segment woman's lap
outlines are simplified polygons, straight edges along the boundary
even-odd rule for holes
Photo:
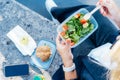
[[[81,44],[75,48],[73,49],[72,50],[74,57],[79,57],[77,56],[85,55],[89,54],[89,53],[91,50],[92,49],[99,46],[104,44],[108,42],[112,43],[114,42],[117,35],[118,35],[117,28],[105,17],[101,15],[99,11],[98,11],[93,15],[96,20],[97,21],[99,26],[97,30],[86,40]],[[90,11],[96,7],[94,6],[80,5],[81,6],[77,6],[69,8],[54,8],[52,11],[53,14],[55,18],[59,20],[61,22],[62,22],[69,16],[77,10],[79,10],[81,8],[85,8]]]

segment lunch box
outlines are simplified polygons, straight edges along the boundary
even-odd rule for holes
[[[79,45],[85,40],[92,34],[96,31],[98,27],[98,23],[97,22],[93,16],[92,15],[90,19],[89,19],[92,24],[94,25],[94,29],[88,34],[82,38],[80,38],[79,42],[78,42],[74,45],[70,47],[73,48],[74,48]],[[79,13],[86,14],[90,12],[86,9],[84,8],[82,8],[80,9],[74,13],[64,21],[58,26],[57,30],[58,34],[63,31],[62,28],[63,25],[67,23],[65,22],[67,22],[74,16]],[[61,35],[59,36],[63,39]]]

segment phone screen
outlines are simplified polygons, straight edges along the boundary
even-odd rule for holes
[[[6,77],[15,76],[28,75],[29,73],[29,68],[28,64],[21,64],[23,65],[18,65],[6,66],[5,69],[5,75]]]

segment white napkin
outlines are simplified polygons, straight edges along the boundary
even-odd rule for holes
[[[16,27],[10,31],[7,35],[14,43],[18,49],[24,56],[27,55],[31,56],[34,51],[34,50],[37,46],[36,43],[31,36],[18,25]],[[21,40],[24,38],[26,38],[26,40],[25,44],[21,43]]]
[[[110,60],[112,60],[110,59],[110,54],[109,53],[110,53],[110,47],[113,45],[111,43],[107,43],[99,47],[92,50],[88,55],[89,57],[92,57],[93,59],[97,60],[98,62],[95,62],[99,64],[100,63],[101,66],[103,66],[109,69],[111,65],[111,63]],[[98,62],[100,62],[98,63]]]

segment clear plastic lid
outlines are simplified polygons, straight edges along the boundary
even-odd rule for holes
[[[80,9],[74,13],[70,16],[57,27],[57,31],[58,33],[62,39],[62,40],[66,41],[65,40],[62,36],[62,35],[59,34],[64,30],[62,28],[64,24],[65,24],[74,16],[79,13],[81,13],[86,14],[90,12],[86,9],[84,8],[83,8],[81,9]],[[94,17],[93,16],[89,19],[90,21],[94,26],[94,29],[88,34],[86,35],[82,38],[80,38],[79,42],[78,42],[74,45],[70,47],[73,48],[74,48],[79,45],[91,35],[94,33],[92,32],[95,32],[97,30],[98,26],[98,24]]]

